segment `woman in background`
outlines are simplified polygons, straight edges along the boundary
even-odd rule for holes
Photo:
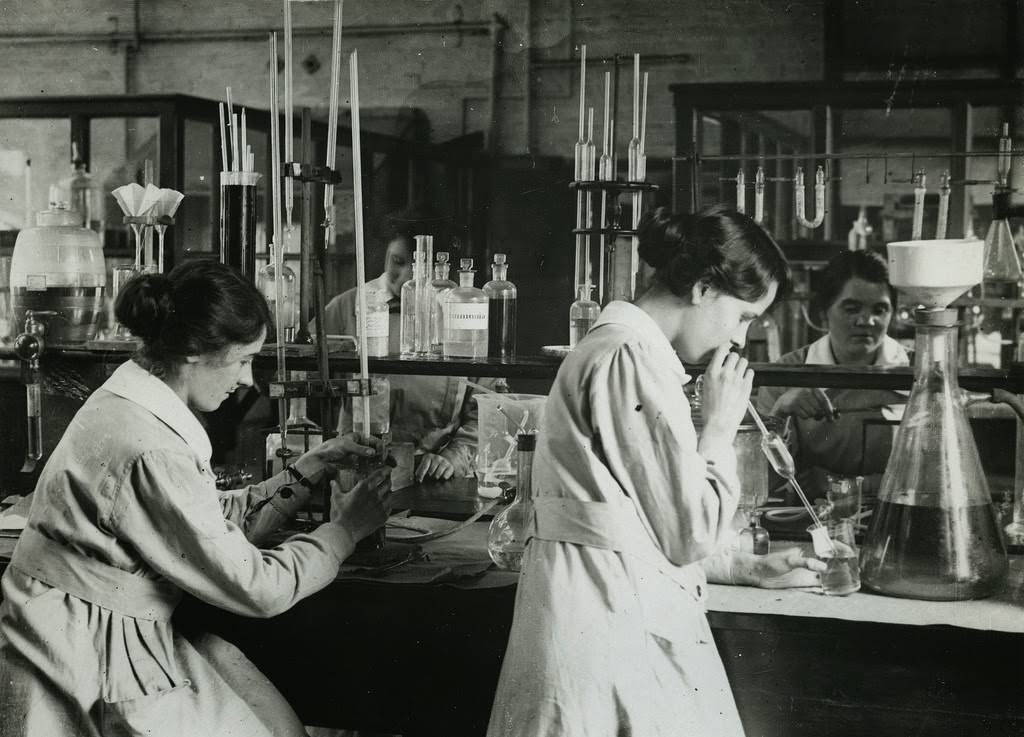
[[[508,392],[507,382],[502,378],[402,375],[390,375],[391,419],[391,442],[408,443],[414,446],[416,480],[442,480],[473,475],[477,441],[478,409],[473,397],[481,387],[492,391]],[[399,354],[401,286],[412,277],[413,254],[415,249],[412,230],[417,226],[412,215],[404,217],[401,225],[393,225],[388,232],[384,272],[365,286],[386,293],[390,311],[389,354]],[[356,289],[352,288],[332,299],[325,308],[325,329],[328,334],[357,335]],[[337,429],[343,433],[351,431],[352,417],[342,411]]]
[[[255,547],[308,500],[307,488],[342,464],[377,451],[352,437],[331,439],[297,459],[290,471],[238,491],[218,492],[210,465],[210,440],[193,412],[212,412],[236,387],[252,385],[251,364],[264,339],[269,318],[266,302],[250,282],[224,264],[197,259],[176,267],[169,275],[147,274],[132,280],[117,297],[116,318],[144,342],[138,354],[119,368],[83,405],[64,434],[38,479],[29,519],[2,580],[3,602],[0,606],[0,736],[9,737],[128,735],[182,735],[297,736],[306,734],[292,710],[268,680],[232,646],[210,635],[192,640],[175,630],[170,618],[183,593],[240,615],[272,617],[330,583],[357,542],[386,521],[391,469],[375,470],[349,494],[333,493],[331,520],[309,534],[294,535],[270,550]]]
[[[704,611],[706,579],[765,586],[810,585],[825,566],[795,550],[758,556],[724,550],[739,497],[733,439],[746,410],[753,377],[746,361],[729,350],[744,343],[747,328],[789,283],[789,269],[776,243],[748,217],[721,208],[693,215],[671,216],[661,209],[641,224],[639,254],[655,271],[653,282],[635,303],[613,302],[605,308],[594,327],[563,361],[547,401],[533,468],[535,520],[523,559],[512,628],[489,726],[488,737],[533,737],[562,735],[739,736],[743,729]],[[704,430],[698,441],[683,388],[689,378],[681,362],[708,362],[703,393]]]
[[[820,494],[825,490],[825,473],[865,477],[864,494],[869,497],[875,493],[891,452],[892,428],[883,426],[871,429],[871,425],[898,420],[906,394],[888,390],[797,388],[761,387],[756,404],[761,412],[789,421],[788,441],[795,459],[800,480]],[[887,335],[893,312],[893,290],[889,282],[887,265],[879,254],[866,251],[844,251],[830,260],[824,269],[816,299],[825,315],[828,332],[816,341],[781,357],[778,363],[859,366],[905,366],[909,364],[908,354],[899,343]]]

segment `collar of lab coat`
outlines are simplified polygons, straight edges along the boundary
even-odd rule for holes
[[[878,366],[909,365],[909,357],[905,349],[894,339],[886,335],[883,339],[882,344],[874,365]],[[827,333],[809,346],[805,364],[815,364],[832,365],[836,364],[830,344],[830,337]]]
[[[110,392],[135,403],[146,409],[167,425],[189,445],[202,461],[209,462],[212,454],[212,447],[207,433],[194,414],[174,391],[162,380],[151,374],[134,361],[128,360],[118,367],[107,381],[103,384],[103,388]]]
[[[690,379],[671,344],[656,322],[643,310],[631,303],[620,301],[613,301],[602,310],[594,326],[596,328],[603,324],[615,324],[624,326],[634,332],[645,345],[651,348],[659,365],[667,368],[675,373],[683,384],[687,383]]]

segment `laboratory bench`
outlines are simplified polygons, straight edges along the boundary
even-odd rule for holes
[[[1007,586],[994,598],[970,602],[923,602],[862,593],[833,598],[805,590],[768,590],[711,584],[708,616],[749,737],[861,737],[865,735],[955,735],[1018,736],[1024,733],[1024,702],[1019,697],[1020,664],[1024,661],[1024,558],[1013,556]],[[278,686],[307,723],[400,733],[409,737],[428,735],[483,735],[513,615],[516,575],[486,567],[486,522],[480,521],[447,539],[424,544],[438,551],[456,545],[477,555],[480,566],[467,565],[463,575],[417,583],[415,572],[347,572],[326,589],[273,620],[246,620],[191,601],[181,609],[180,621],[215,630],[238,645]],[[471,481],[424,485],[396,493],[396,508],[408,507],[416,520],[446,518],[441,527],[474,512],[485,502],[474,495]]]
[[[771,590],[721,585],[709,586],[709,619],[748,737],[824,737],[977,735],[1015,737],[1024,734],[1024,701],[1019,698],[1020,663],[1024,662],[1024,557],[1012,556],[1009,580],[1001,592],[990,599],[967,602],[925,602],[886,597],[863,592],[833,599],[808,590]],[[254,619],[234,615],[186,597],[174,618],[183,631],[214,631],[235,644],[278,686],[306,724],[403,734],[407,737],[484,735],[512,619],[518,574],[493,568],[486,554],[486,517],[446,538],[404,548],[427,551],[430,558],[381,572],[365,562],[347,562],[337,580],[276,618]],[[471,479],[417,486],[395,493],[395,508],[410,512],[397,523],[445,530],[489,502],[476,496]],[[8,560],[16,539],[1,536],[0,564]]]

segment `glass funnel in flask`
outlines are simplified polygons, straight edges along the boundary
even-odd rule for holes
[[[932,309],[916,311],[916,362],[914,383],[879,492],[879,504],[873,515],[861,554],[862,584],[871,589],[888,595],[929,600],[962,600],[986,597],[998,591],[1007,573],[1006,552],[972,432],[963,409],[957,378],[957,333],[956,310]]]

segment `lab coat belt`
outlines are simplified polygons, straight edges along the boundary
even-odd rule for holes
[[[164,621],[169,619],[181,598],[181,590],[171,583],[144,578],[85,555],[45,536],[30,526],[22,531],[10,564],[22,572],[66,593],[123,615],[145,620]]]
[[[650,565],[672,580],[699,602],[703,602],[706,586],[706,578],[699,564],[675,566],[665,557],[643,525],[632,503],[627,500],[623,503],[582,500],[565,497],[542,496],[531,499],[533,509],[526,538],[569,543],[622,553]]]

